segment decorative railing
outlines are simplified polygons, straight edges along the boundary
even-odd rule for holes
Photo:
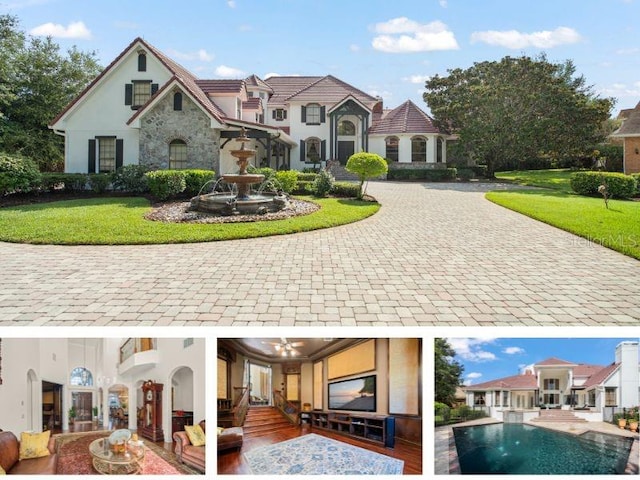
[[[233,426],[243,426],[247,412],[249,407],[250,395],[250,386],[237,387],[233,387],[235,392],[235,398],[232,411],[233,411]]]
[[[123,363],[129,358],[135,354],[138,353],[156,349],[156,339],[152,338],[128,338],[125,342],[120,348],[120,363]]]
[[[281,391],[277,390],[273,390],[274,407],[278,409],[292,424],[299,424],[299,406],[291,402],[285,398]]]

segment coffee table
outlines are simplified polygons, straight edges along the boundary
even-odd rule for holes
[[[115,475],[138,474],[142,472],[145,454],[145,448],[143,442],[128,442],[125,453],[116,453],[111,450],[108,438],[94,440],[89,446],[89,450],[92,457],[93,466],[100,474]]]

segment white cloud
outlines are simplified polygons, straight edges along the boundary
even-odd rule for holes
[[[215,55],[209,53],[204,49],[200,49],[194,52],[181,52],[174,50],[168,50],[169,57],[175,58],[182,61],[198,61],[211,62],[215,57]]]
[[[54,38],[77,39],[91,39],[91,32],[82,21],[77,22],[72,22],[66,27],[60,24],[55,24],[50,22],[40,25],[30,30],[29,33],[35,36],[50,36]]]
[[[447,8],[448,4],[448,1],[446,0],[439,0],[439,3],[442,8]]]
[[[389,53],[406,53],[445,50],[455,50],[459,47],[454,35],[443,22],[437,21],[426,24],[421,24],[406,17],[399,17],[385,22],[374,24],[373,31],[378,34],[372,41],[372,46],[377,50]]]
[[[608,86],[597,89],[597,93],[603,96],[611,96],[619,99],[624,98],[630,98],[635,99],[633,103],[637,103],[637,97],[640,97],[640,81],[637,81],[631,84],[621,83],[614,83]],[[623,104],[625,102],[619,102],[619,104]]]
[[[542,48],[551,48],[566,44],[572,44],[580,42],[582,38],[580,34],[572,28],[566,27],[559,27],[552,31],[548,30],[530,33],[523,33],[515,30],[501,31],[497,31],[493,30],[489,31],[473,32],[471,38],[471,43],[484,43],[494,46],[500,46],[511,49],[520,49],[529,47]]]
[[[227,4],[229,8],[235,8],[236,6],[236,4],[235,0],[227,0]]]
[[[465,380],[463,381],[463,385],[468,386],[472,385],[476,379],[481,378],[483,375],[481,373],[475,372],[471,372],[465,376]]]
[[[392,98],[393,98],[393,92],[386,90],[380,88],[375,86],[369,86],[367,89],[367,93],[372,96],[382,98],[388,101]]]
[[[450,345],[458,356],[465,360],[473,362],[487,362],[495,360],[497,357],[491,352],[482,349],[483,345],[491,344],[496,340],[493,338],[448,338],[447,340]]]
[[[359,52],[360,50],[360,46],[356,44],[351,44],[349,47],[349,49],[353,52]]]
[[[229,78],[241,78],[246,76],[245,72],[239,69],[223,65],[219,65],[215,70],[215,74],[220,77]]]
[[[424,84],[431,77],[428,75],[411,75],[411,76],[403,78],[403,81],[408,82],[414,84]]]
[[[518,365],[518,366],[520,373],[520,374],[524,374],[527,371],[533,372],[533,370],[534,364],[527,364],[529,365],[523,364]]]
[[[519,347],[513,346],[515,347],[506,347],[503,351],[503,353],[510,355],[520,354],[525,353],[525,350]]]

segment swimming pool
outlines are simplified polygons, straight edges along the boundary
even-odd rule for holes
[[[624,472],[633,440],[629,438],[591,432],[577,436],[522,424],[493,424],[481,426],[453,428],[456,447],[462,474],[480,473],[489,474],[615,474]]]

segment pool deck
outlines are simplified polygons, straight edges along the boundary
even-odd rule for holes
[[[640,457],[639,434],[620,429],[613,425],[602,422],[574,423],[568,422],[523,422],[529,425],[577,435],[590,431],[633,438],[634,440],[629,456],[626,469],[624,473],[637,475],[640,471],[638,462]],[[435,475],[461,474],[453,432],[453,427],[463,427],[493,424],[502,422],[492,418],[485,418],[477,420],[435,428],[434,440],[435,446]]]

